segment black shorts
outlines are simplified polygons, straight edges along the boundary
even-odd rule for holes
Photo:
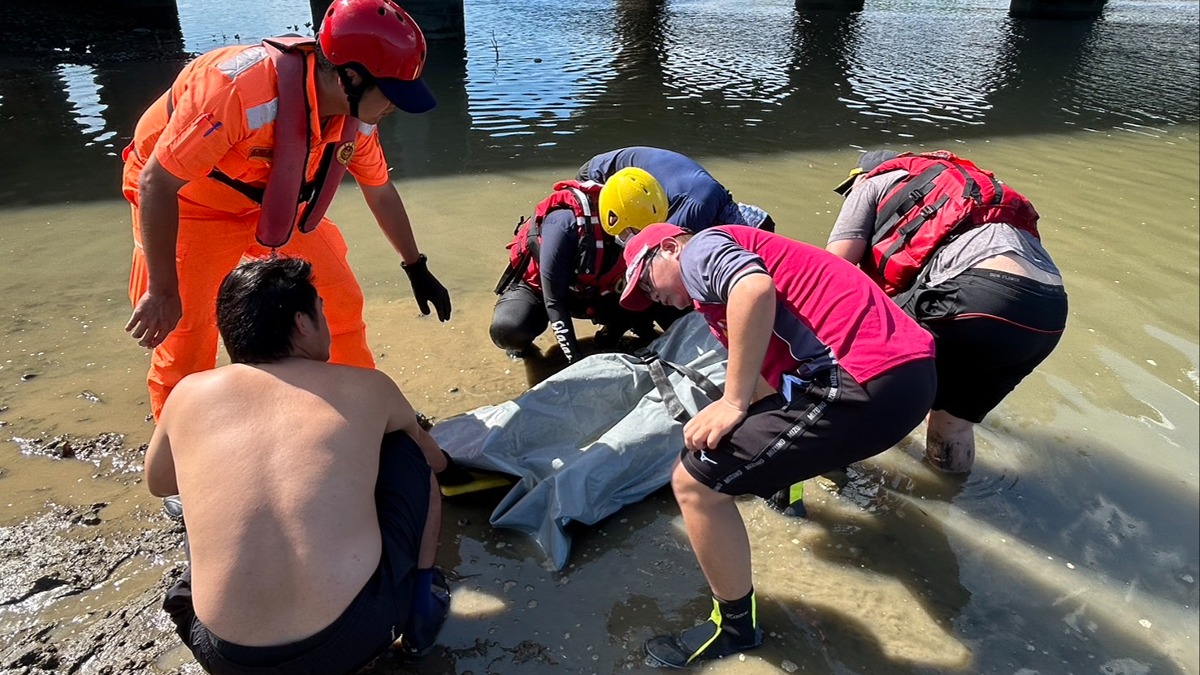
[[[904,310],[934,336],[939,388],[932,408],[977,424],[1054,350],[1065,328],[1068,306],[1065,289],[996,270],[971,269],[936,287],[919,289],[905,303]]]
[[[923,420],[933,401],[936,377],[933,359],[922,359],[897,366],[861,385],[839,367],[820,373],[789,403],[781,393],[765,397],[751,406],[745,420],[724,438],[715,451],[684,451],[680,462],[697,481],[719,492],[733,495],[750,494],[767,497],[790,485],[880,453],[897,443]]]
[[[166,595],[163,606],[176,624],[176,630],[202,667],[209,673],[224,675],[312,674],[354,673],[383,652],[398,638],[408,619],[418,554],[428,510],[430,470],[417,444],[403,431],[385,434],[381,448],[380,471],[375,493],[381,531],[382,553],[376,571],[342,614],[327,627],[309,638],[280,646],[248,647],[223,640],[209,631],[193,612],[190,567]]]

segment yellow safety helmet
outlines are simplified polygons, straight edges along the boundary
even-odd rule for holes
[[[602,226],[606,232],[621,241],[649,225],[665,221],[667,217],[668,199],[661,185],[651,174],[640,168],[628,167],[615,172],[605,183],[599,194],[599,206]]]

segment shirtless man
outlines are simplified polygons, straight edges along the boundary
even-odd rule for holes
[[[166,404],[146,455],[145,474],[150,492],[158,496],[180,494],[186,516],[190,569],[168,593],[164,605],[199,664],[212,673],[249,673],[263,667],[286,668],[286,672],[353,673],[403,636],[405,650],[418,653],[430,649],[450,599],[443,576],[433,568],[440,522],[440,494],[431,471],[445,469],[445,455],[418,423],[414,410],[391,379],[377,370],[329,364],[330,332],[306,261],[292,257],[245,262],[224,278],[217,301],[217,324],[233,364],[184,377]]]

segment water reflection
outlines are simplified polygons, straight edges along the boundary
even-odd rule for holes
[[[746,112],[760,116],[769,110],[763,106],[778,105],[795,92],[790,84],[792,30],[790,19],[791,11],[782,11],[778,4],[748,2],[740,8],[736,24],[730,21],[728,3],[719,1],[677,6],[663,40],[664,78],[667,99],[698,99],[720,108],[735,111],[735,115],[744,120]]]
[[[584,0],[566,5],[549,1],[466,0],[464,40],[432,45],[427,76],[442,105],[430,116],[393,116],[381,129],[396,177],[498,170],[551,163],[571,166],[603,148],[634,143],[659,144],[702,155],[871,145],[893,141],[920,143],[976,135],[1030,134],[1074,128],[1138,130],[1199,119],[1200,73],[1196,2],[1113,0],[1101,20],[1060,23],[1009,18],[1006,0],[947,6],[934,0],[879,0],[857,13],[808,12],[787,3],[749,0],[733,4],[716,0]],[[0,76],[0,133],[14,142],[23,161],[0,168],[0,205],[115,197],[116,152],[128,141],[140,110],[159,93],[190,54],[223,44],[248,43],[270,34],[312,31],[308,1],[273,0],[250,7],[207,0],[180,0],[179,26],[133,34],[127,39],[82,37],[77,25],[43,38],[38,49],[15,57]],[[60,178],[52,183],[39,179],[48,170]]]
[[[926,40],[920,49],[898,49],[888,48],[897,41],[895,16],[867,16],[849,57],[848,78],[852,91],[843,101],[848,109],[871,119],[864,124],[894,131],[903,137],[912,137],[920,125],[943,129],[986,124],[994,99],[1003,89],[1008,69],[1001,67],[1000,49],[1006,42],[1004,17],[995,12],[979,15],[974,8],[953,7],[931,17],[902,14],[912,27],[923,23],[925,35],[954,35],[954,40]]]
[[[612,78],[611,35],[599,30],[530,31],[517,28],[542,22],[551,14],[563,26],[591,27],[600,11],[599,3],[571,3],[548,10],[547,6],[506,4],[502,10],[509,26],[496,26],[491,13],[477,14],[469,7],[465,17],[468,24],[477,22],[477,30],[469,29],[466,42],[467,64],[465,87],[469,101],[471,129],[493,140],[524,136],[537,138],[533,146],[554,147],[556,136],[578,132],[572,120],[580,110],[594,104]]]
[[[111,138],[114,132],[98,135],[105,130],[105,121],[103,114],[107,106],[100,101],[100,87],[96,79],[95,71],[92,67],[83,65],[59,65],[58,74],[64,85],[68,101],[72,106],[71,111],[85,136],[94,136],[86,145]]]

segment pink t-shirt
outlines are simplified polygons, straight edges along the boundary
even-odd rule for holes
[[[839,365],[861,385],[902,363],[934,357],[933,337],[919,326],[856,266],[820,248],[750,227],[729,225],[707,229],[695,235],[686,245],[680,257],[683,282],[698,311],[705,316],[717,338],[727,345],[726,305],[732,285],[744,275],[765,272],[774,280],[777,301],[773,332],[761,373],[770,384],[778,389],[783,373],[793,373],[806,380],[813,374]]]

